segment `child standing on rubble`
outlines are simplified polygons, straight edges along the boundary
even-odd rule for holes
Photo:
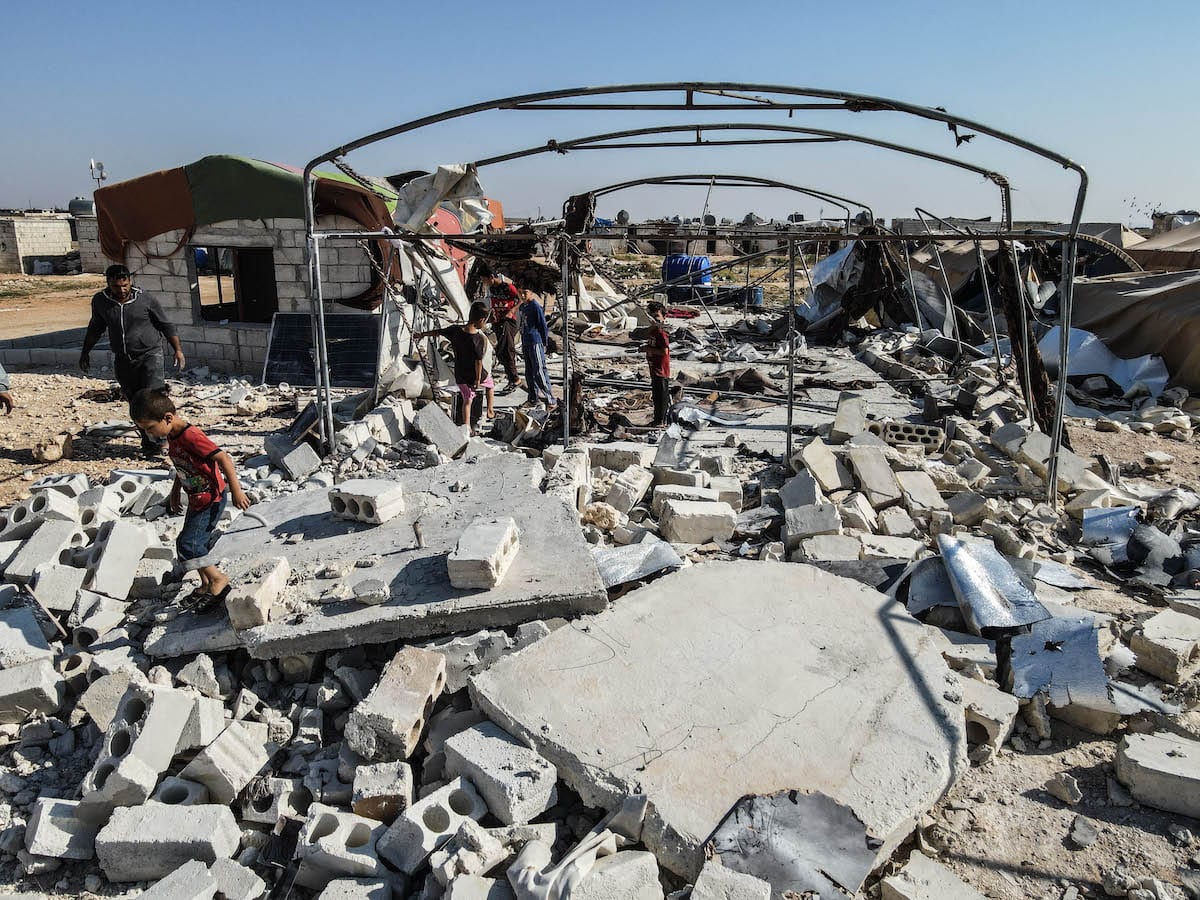
[[[169,396],[161,390],[145,389],[136,393],[131,400],[131,414],[138,427],[152,440],[166,440],[168,453],[177,471],[169,500],[170,510],[177,513],[181,508],[181,494],[186,492],[188,499],[185,520],[176,542],[179,559],[185,571],[196,570],[202,583],[187,599],[189,605],[199,609],[207,608],[225,600],[232,589],[229,579],[208,555],[215,541],[215,530],[230,495],[237,509],[246,510],[252,504],[241,488],[232,459],[197,427],[191,424],[179,413]]]
[[[670,404],[670,346],[669,337],[664,328],[666,310],[663,304],[653,300],[647,306],[647,310],[652,320],[647,342],[644,346],[650,377],[654,412],[653,427],[665,426]]]
[[[494,417],[494,382],[491,375],[490,345],[483,330],[490,315],[490,309],[485,303],[476,301],[470,306],[467,324],[454,324],[441,328],[416,333],[414,337],[418,340],[434,335],[446,337],[449,341],[454,354],[454,375],[462,400],[462,408],[458,424],[469,424],[474,434],[475,423],[473,419],[472,408],[475,398],[481,391],[485,392],[488,419]]]
[[[556,403],[551,390],[546,360],[545,348],[548,340],[548,327],[543,309],[530,288],[522,286],[519,290],[521,301],[518,311],[522,350],[525,361],[528,405],[536,405],[544,401],[548,409],[553,409]]]

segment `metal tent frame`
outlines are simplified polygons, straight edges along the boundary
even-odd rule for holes
[[[1015,135],[940,108],[921,106],[889,98],[821,88],[730,82],[668,82],[569,88],[518,95],[458,107],[401,123],[336,147],[310,161],[303,171],[307,259],[314,316],[322,438],[331,443],[333,430],[319,247],[323,239],[379,237],[412,241],[441,240],[441,235],[322,231],[316,228],[314,187],[316,166],[337,161],[354,150],[444,122],[493,111],[688,111],[723,112],[748,110],[782,112],[791,117],[796,111],[837,111],[855,113],[897,113],[946,125],[961,147],[960,128],[981,134],[1071,170],[1079,177],[1068,235],[1052,238],[1065,243],[1062,266],[1060,368],[1048,468],[1048,496],[1056,504],[1058,459],[1062,438],[1072,304],[1079,229],[1088,183],[1086,170],[1068,157]],[[978,172],[1001,186],[1003,233],[990,235],[994,239],[1040,240],[1041,236],[1011,235],[1011,207],[1008,181],[990,170],[913,147],[842,132],[777,125],[720,123],[658,126],[560,142],[552,140],[540,147],[478,161],[476,165],[488,165],[545,152],[565,152],[577,149],[644,149],[648,147],[719,146],[852,141],[870,144]],[[703,132],[740,130],[785,131],[808,136],[803,138],[703,141]],[[608,143],[621,138],[692,131],[696,139],[688,144],[677,142]],[[562,252],[564,292],[568,282],[569,255],[564,241]],[[873,240],[904,241],[903,235],[870,235]],[[926,235],[931,240],[962,240],[960,235]],[[789,239],[789,258],[794,259],[794,239]],[[573,235],[574,240],[608,235]],[[837,237],[806,235],[807,240]],[[757,236],[754,232],[742,231],[742,236]],[[792,400],[789,391],[789,421]]]

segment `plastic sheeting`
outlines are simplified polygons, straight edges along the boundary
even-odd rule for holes
[[[1140,383],[1146,387],[1152,397],[1157,397],[1165,389],[1170,376],[1162,357],[1149,355],[1126,359],[1116,356],[1096,335],[1082,329],[1072,328],[1070,335],[1068,365],[1068,377],[1096,375],[1106,375],[1127,392]],[[1056,325],[1039,342],[1038,346],[1047,369],[1056,373],[1059,366],[1059,347],[1061,327]]]
[[[648,538],[638,543],[622,546],[599,548],[592,552],[605,588],[609,588],[644,579],[654,574],[682,567],[683,561],[668,542]]]
[[[1050,614],[1023,582],[1012,567],[991,543],[952,537],[938,534],[938,546],[963,617],[973,634],[985,637],[996,631],[1011,630],[1050,618]]]
[[[432,174],[418,177],[409,182],[398,192],[393,220],[400,228],[414,232],[428,232],[433,230],[427,222],[441,202],[451,202],[458,213],[464,233],[475,231],[491,222],[493,215],[487,206],[475,167],[471,164],[442,165]]]

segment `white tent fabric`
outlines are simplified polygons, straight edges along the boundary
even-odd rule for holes
[[[484,199],[484,193],[473,164],[453,164],[441,166],[432,174],[416,178],[405,185],[398,193],[393,220],[401,229],[414,232],[430,232],[434,230],[427,221],[442,202],[450,202],[458,212],[465,233],[469,233],[486,226],[494,218]]]

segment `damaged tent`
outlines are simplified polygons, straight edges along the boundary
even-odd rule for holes
[[[1162,270],[1174,272],[1187,270],[1200,269],[1200,222],[1195,222],[1152,237],[1129,250],[1130,255],[1147,270]]]

